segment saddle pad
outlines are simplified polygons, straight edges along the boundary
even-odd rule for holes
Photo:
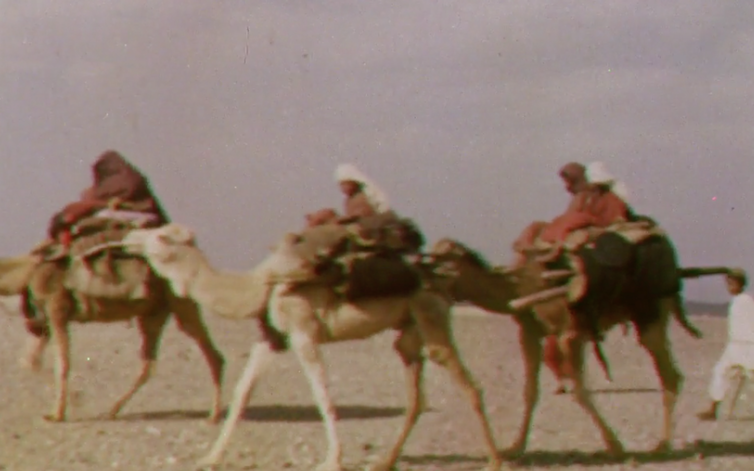
[[[345,267],[343,283],[339,290],[350,301],[375,297],[400,296],[411,294],[422,286],[421,273],[400,257],[367,256],[353,258]]]
[[[592,244],[586,249],[591,251],[594,258],[597,263],[602,266],[614,268],[622,268],[627,266],[631,259],[635,245],[632,244],[619,234],[614,232],[605,232],[596,238]]]
[[[148,295],[148,286],[151,275],[150,266],[141,260],[134,258],[111,259],[105,254],[88,259],[73,259],[65,275],[62,283],[66,288],[87,296],[103,298],[120,299],[145,299]]]

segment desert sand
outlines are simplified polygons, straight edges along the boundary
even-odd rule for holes
[[[0,469],[11,471],[147,470],[156,469],[189,470],[216,437],[219,429],[203,422],[211,395],[209,372],[194,345],[171,324],[164,337],[156,375],[124,412],[120,421],[106,421],[97,419],[128,386],[138,372],[138,336],[128,325],[73,325],[72,405],[67,424],[48,424],[41,419],[52,398],[52,352],[48,350],[44,371],[37,375],[17,365],[26,339],[19,314],[11,312],[0,314],[0,327],[6,336],[0,346],[0,398]],[[636,342],[632,332],[625,338],[619,328],[609,334],[605,349],[613,365],[614,383],[607,383],[591,357],[588,374],[599,405],[632,454],[627,461],[616,463],[605,460],[598,432],[570,396],[553,396],[555,382],[547,370],[542,375],[543,392],[527,456],[508,465],[530,469],[617,470],[639,467],[648,470],[750,470],[754,465],[754,403],[743,397],[733,417],[714,424],[700,423],[693,414],[707,403],[706,392],[709,372],[725,344],[725,319],[698,315],[692,319],[705,331],[705,340],[694,340],[673,325],[672,342],[687,382],[678,407],[677,452],[661,459],[646,453],[660,436],[661,397],[651,363]],[[331,390],[339,410],[345,462],[349,469],[357,469],[386,447],[399,426],[404,404],[403,368],[391,349],[394,334],[386,333],[369,340],[325,346]],[[325,443],[321,424],[306,381],[291,353],[278,358],[274,374],[266,375],[233,438],[223,470],[307,470],[323,456]],[[511,444],[522,415],[522,362],[518,352],[516,328],[509,318],[458,308],[454,321],[458,345],[468,364],[486,391],[486,399],[501,448]],[[407,446],[400,470],[471,470],[483,467],[483,446],[468,405],[441,370],[430,365],[426,377],[430,411],[423,416]],[[228,363],[225,397],[229,399],[252,342],[260,337],[254,321],[227,321],[208,314],[206,320]]]

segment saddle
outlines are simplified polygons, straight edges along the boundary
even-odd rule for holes
[[[608,233],[616,234],[626,241],[632,244],[638,244],[650,237],[655,236],[665,236],[665,231],[660,226],[647,218],[639,218],[642,220],[630,221],[621,221],[604,228],[590,227],[579,229],[570,233],[562,243],[553,243],[536,239],[533,245],[533,251],[541,253],[563,250],[573,252],[588,244],[593,243],[603,234]]]
[[[320,283],[331,287],[346,299],[350,301],[375,297],[408,295],[418,289],[422,283],[421,271],[406,256],[418,253],[424,243],[424,237],[412,220],[398,218],[392,212],[362,219],[355,223],[344,225],[328,224],[308,228],[299,234],[299,239],[293,249],[295,254],[310,263],[314,268],[310,278],[297,281],[301,283]]]
[[[425,244],[425,237],[413,220],[406,218],[399,218],[394,212],[387,212],[378,215],[362,218],[356,223],[346,225],[350,242],[356,250],[370,250],[405,254],[418,253]]]
[[[333,261],[328,265],[329,279],[334,290],[348,301],[355,301],[368,298],[410,295],[422,286],[422,278],[418,269],[399,255],[379,253],[375,254],[362,253],[348,255]]]
[[[35,248],[33,252],[42,256],[42,261],[49,262],[54,261],[65,262],[64,286],[78,295],[87,297],[117,299],[144,299],[149,295],[148,287],[152,274],[148,264],[142,260],[123,253],[120,248],[108,247],[107,243],[121,241],[131,230],[146,226],[138,222],[91,217],[83,219],[72,228],[72,240],[68,248],[53,240],[49,240]]]
[[[566,269],[572,271],[573,275],[562,283],[568,287],[568,299],[570,303],[577,303],[583,299],[588,290],[603,291],[605,297],[618,296],[624,285],[635,280],[637,269],[657,262],[652,262],[647,254],[656,252],[655,257],[660,253],[672,253],[675,262],[674,250],[664,231],[652,221],[643,220],[628,222],[620,222],[605,228],[586,228],[572,232],[562,244],[545,244],[540,241],[535,244],[536,253],[547,269]],[[674,283],[669,280],[658,280],[654,284],[658,286],[654,291],[665,291],[673,289]],[[668,263],[662,263],[666,271]]]

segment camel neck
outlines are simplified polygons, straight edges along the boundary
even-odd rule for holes
[[[483,309],[493,312],[504,313],[510,313],[509,302],[517,297],[513,285],[503,275],[488,272],[480,269],[474,269],[474,275],[469,277],[469,281],[464,283],[460,293],[463,300]]]
[[[186,286],[189,295],[204,307],[223,317],[238,318],[254,317],[262,314],[266,308],[266,303],[269,296],[270,288],[260,270],[252,270],[245,272],[239,272],[223,271],[213,267],[203,254],[197,250],[191,264],[194,268],[194,275],[190,277]]]

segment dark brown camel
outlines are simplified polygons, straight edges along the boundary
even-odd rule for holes
[[[593,325],[576,322],[580,316],[574,315],[574,305],[565,300],[566,289],[558,287],[550,288],[554,280],[568,275],[562,270],[545,270],[544,264],[533,260],[515,272],[506,272],[494,268],[477,253],[459,242],[449,239],[443,239],[435,244],[432,251],[436,261],[444,263],[456,273],[446,288],[457,302],[468,302],[489,311],[512,315],[520,327],[520,340],[526,370],[524,419],[517,439],[508,452],[513,455],[525,452],[534,411],[539,398],[539,374],[542,357],[541,338],[547,334],[557,334],[559,345],[574,374],[574,397],[598,426],[610,453],[618,455],[624,452],[623,446],[615,433],[595,407],[584,380],[585,345],[594,338]],[[663,388],[664,418],[664,432],[656,450],[668,450],[671,446],[673,434],[673,410],[684,379],[672,356],[667,330],[671,315],[692,335],[698,338],[702,335],[686,318],[679,291],[632,305],[616,302],[599,305],[596,320],[598,332],[602,334],[618,324],[629,322],[634,324],[639,341],[652,358]],[[678,278],[722,273],[725,269],[714,269],[709,272],[678,269]]]

